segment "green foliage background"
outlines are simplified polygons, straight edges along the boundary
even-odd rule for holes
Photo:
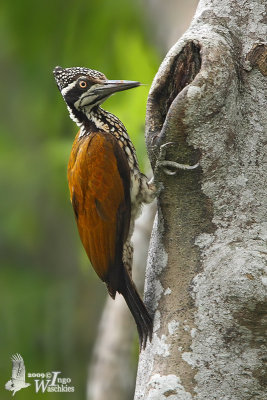
[[[126,126],[136,146],[142,166],[145,161],[144,129],[145,107],[149,87],[159,63],[159,56],[148,42],[143,13],[136,0],[49,0],[42,2],[31,0],[14,0],[0,2],[0,67],[1,85],[0,108],[1,112],[0,127],[0,252],[1,256],[0,275],[0,399],[10,399],[12,394],[3,388],[11,373],[11,355],[17,352],[23,355],[28,372],[62,371],[62,376],[71,378],[76,392],[69,394],[34,394],[33,379],[31,387],[15,394],[17,399],[26,399],[41,396],[46,399],[58,399],[67,396],[72,399],[84,399],[88,365],[106,290],[90,267],[79,241],[68,194],[66,174],[66,168],[71,147],[77,128],[69,118],[65,105],[56,87],[51,70],[57,65],[66,66],[86,66],[102,71],[112,79],[140,80],[148,85],[113,97],[105,103],[105,108],[119,116]]]

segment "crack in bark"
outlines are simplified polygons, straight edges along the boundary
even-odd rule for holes
[[[201,66],[200,47],[190,40],[183,48],[181,52],[174,58],[174,62],[170,70],[165,83],[160,92],[155,94],[155,96],[158,100],[161,113],[162,117],[162,124],[165,119],[171,104],[176,97],[184,88],[186,86],[192,82],[197,74],[200,70]]]
[[[151,110],[153,110],[151,117],[154,121],[154,130],[149,132],[149,140],[154,144],[156,139],[157,143],[161,138],[161,131],[171,105],[180,92],[195,79],[201,68],[200,44],[195,41],[188,41],[183,48],[180,53],[175,56],[167,75],[161,81],[159,86],[151,95],[149,100],[151,103]]]

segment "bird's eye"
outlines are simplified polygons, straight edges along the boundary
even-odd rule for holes
[[[83,89],[87,87],[87,82],[83,80],[79,82],[79,86]]]

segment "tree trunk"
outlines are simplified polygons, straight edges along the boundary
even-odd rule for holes
[[[153,340],[140,355],[135,400],[169,399],[230,400],[265,400],[267,389],[266,342],[267,312],[267,297],[266,240],[267,236],[266,205],[266,163],[267,87],[266,2],[262,0],[241,1],[227,0],[201,0],[190,28],[166,56],[153,83],[148,100],[146,128],[147,144],[152,166],[154,166],[160,144],[174,142],[168,148],[167,159],[192,165],[199,160],[201,168],[191,171],[178,171],[176,176],[162,176],[164,189],[158,199],[158,213],[154,224],[148,260],[145,294],[146,303],[155,316]]]

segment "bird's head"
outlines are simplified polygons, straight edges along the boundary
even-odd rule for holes
[[[94,107],[98,106],[104,102],[108,97],[117,92],[140,86],[140,82],[135,81],[115,80],[108,80],[104,74],[98,71],[80,67],[64,68],[57,66],[53,72],[57,85],[69,109],[71,117],[78,123],[82,123],[86,117]]]

